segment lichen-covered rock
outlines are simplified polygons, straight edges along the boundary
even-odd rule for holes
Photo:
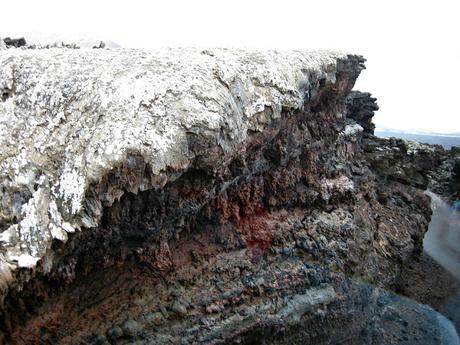
[[[2,208],[0,222],[2,249],[0,262],[2,274],[16,267],[32,267],[47,252],[53,239],[66,240],[67,234],[83,227],[90,228],[98,225],[102,204],[109,205],[121,197],[126,189],[135,192],[165,184],[169,178],[167,172],[183,172],[195,157],[203,153],[199,145],[192,145],[192,139],[217,147],[224,152],[231,150],[252,132],[261,130],[280,116],[282,110],[298,110],[318,89],[320,83],[334,83],[339,60],[348,58],[342,54],[326,52],[305,53],[299,52],[267,52],[232,50],[165,49],[151,53],[133,50],[34,50],[13,50],[1,54],[0,85],[2,100],[0,107],[0,176]],[[84,213],[85,199],[89,186],[97,183],[112,169],[129,160],[130,155],[140,155],[149,167],[151,175],[127,181],[128,186],[110,191],[94,202],[92,214]]]

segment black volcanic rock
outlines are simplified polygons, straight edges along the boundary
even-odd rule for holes
[[[445,197],[452,202],[456,201],[460,199],[460,148],[454,147],[450,150],[446,150],[441,158],[441,162],[435,171],[431,174],[432,178],[429,189],[436,193]]]
[[[370,93],[366,92],[355,91],[351,91],[347,97],[346,102],[346,117],[350,118],[354,120],[363,127],[365,133],[374,135],[375,126],[372,121],[374,114],[379,108],[376,102],[377,99],[372,97]]]
[[[4,37],[3,41],[7,47],[13,47],[17,48],[22,47],[27,45],[26,41],[23,37],[15,39],[13,39],[9,37],[5,38]]]
[[[425,189],[430,185],[432,177],[436,175],[436,171],[442,163],[445,152],[441,146],[424,144],[406,140],[393,138],[388,139],[370,136],[362,140],[364,151],[367,159],[374,171],[382,177],[420,188]]]

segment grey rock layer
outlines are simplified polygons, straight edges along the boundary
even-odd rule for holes
[[[52,240],[66,241],[68,233],[97,226],[103,206],[109,206],[127,190],[134,192],[163,186],[174,171],[179,173],[189,166],[201,150],[190,147],[190,136],[202,138],[227,153],[252,132],[260,131],[274,119],[279,118],[282,110],[298,110],[315,94],[321,84],[334,82],[339,61],[348,59],[346,55],[330,52],[271,51],[167,49],[150,52],[134,50],[84,50],[80,51],[61,49],[35,50],[9,49],[0,52],[0,204],[0,283],[5,287],[12,278],[11,272],[18,267],[32,267],[49,252]],[[108,192],[104,200],[93,200],[91,216],[84,212],[86,196],[90,187],[98,183],[106,174],[127,161],[129,155],[141,155],[152,171],[151,177]]]

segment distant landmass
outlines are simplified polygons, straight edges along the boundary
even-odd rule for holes
[[[454,146],[460,147],[460,133],[441,134],[439,133],[425,133],[419,132],[415,133],[404,131],[377,128],[375,131],[375,135],[381,137],[388,138],[393,137],[415,141],[422,143],[433,144],[437,144],[442,145],[445,149],[449,149]]]

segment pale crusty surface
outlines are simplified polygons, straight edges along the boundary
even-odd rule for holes
[[[77,230],[91,231],[79,216],[88,188],[133,154],[142,156],[155,175],[165,171],[182,171],[190,165],[196,153],[189,149],[187,134],[192,133],[210,139],[228,153],[252,131],[260,131],[284,110],[300,110],[317,89],[320,82],[334,82],[339,60],[347,56],[336,52],[264,51],[246,50],[177,48],[152,51],[121,49],[5,49],[0,54],[0,267],[3,283],[7,282],[13,270],[19,267],[32,267],[48,253],[53,239],[67,240],[67,233]],[[142,190],[153,188],[149,181],[144,181],[137,187]]]

